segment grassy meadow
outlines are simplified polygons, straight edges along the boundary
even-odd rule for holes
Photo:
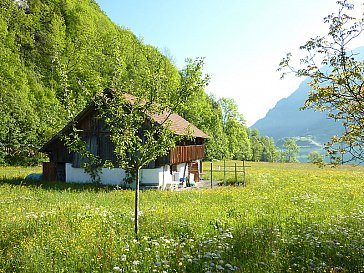
[[[0,272],[364,272],[364,168],[348,166],[335,168],[326,167],[322,169],[308,164],[247,163],[247,187],[234,186],[182,191],[142,191],[140,198],[140,234],[136,240],[133,230],[134,191],[118,190],[112,188],[58,183],[32,183],[22,180],[27,173],[40,172],[40,168],[0,168]],[[209,179],[208,175],[209,163],[204,164],[205,179]],[[234,181],[234,173],[228,173],[227,181]]]

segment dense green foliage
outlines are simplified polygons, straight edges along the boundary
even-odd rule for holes
[[[232,158],[237,159],[251,159],[252,154],[248,131],[234,101],[227,99],[218,100],[205,93],[203,86],[196,81],[192,83],[188,68],[195,62],[188,59],[185,70],[179,71],[169,59],[152,46],[146,45],[130,31],[114,24],[100,9],[95,1],[87,0],[26,1],[0,0],[0,164],[10,165],[35,164],[39,160],[38,149],[87,105],[97,93],[108,86],[124,92],[139,95],[145,90],[149,90],[150,94],[164,102],[175,102],[181,99],[181,90],[187,91],[195,83],[194,90],[190,96],[184,96],[179,109],[175,109],[178,113],[210,135],[207,145],[207,158],[212,159]],[[200,82],[207,79],[202,73],[203,62],[198,72]],[[262,157],[269,161],[268,156],[258,156],[253,160]]]
[[[297,162],[297,155],[299,152],[300,148],[297,144],[295,139],[293,138],[285,138],[284,141],[283,146],[283,150],[284,148],[283,154],[285,158],[284,162],[292,163],[293,162]]]
[[[251,163],[247,175],[247,187],[224,187],[212,189],[174,192],[162,191],[145,191],[141,193],[141,237],[135,241],[132,218],[133,214],[134,192],[92,186],[56,183],[34,185],[23,180],[11,181],[10,177],[21,171],[14,168],[0,168],[0,176],[8,176],[0,184],[0,204],[2,213],[0,217],[0,272],[123,272],[134,272],[150,272],[154,269],[158,272],[343,272],[362,272],[364,264],[363,214],[364,208],[363,186],[364,172],[363,167],[317,168],[309,164]]]
[[[2,0],[0,4],[1,49],[0,58],[0,82],[1,90],[0,97],[1,103],[0,138],[1,148],[0,161],[12,164],[22,163],[17,161],[36,152],[38,148],[82,109],[97,90],[111,84],[116,76],[115,63],[125,66],[129,73],[133,73],[132,61],[148,66],[145,56],[141,54],[134,54],[142,48],[146,51],[155,51],[141,44],[132,33],[115,26],[99,9],[95,1],[41,1],[17,2],[9,0]],[[18,3],[26,3],[26,9]]]
[[[317,164],[323,164],[324,160],[324,157],[319,152],[315,151],[314,151],[310,153],[307,159],[307,162]]]

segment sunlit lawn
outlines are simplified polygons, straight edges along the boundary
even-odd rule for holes
[[[202,190],[170,192],[156,191],[145,191],[141,193],[141,212],[140,233],[137,241],[133,233],[133,212],[134,192],[104,188],[77,186],[61,183],[36,185],[19,181],[13,182],[9,180],[11,174],[24,177],[28,171],[22,170],[1,169],[0,174],[7,174],[0,188],[0,240],[0,272],[363,272],[364,265],[364,169],[360,167],[319,168],[306,164],[245,163],[250,166],[246,172],[247,187],[237,187],[233,186]],[[204,163],[205,177],[209,179],[208,174],[209,163]]]
[[[25,178],[26,175],[33,173],[41,173],[42,171],[42,167],[0,167],[0,179],[7,178]]]

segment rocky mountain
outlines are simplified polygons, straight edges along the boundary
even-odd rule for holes
[[[251,128],[255,128],[259,130],[261,135],[273,137],[277,146],[281,148],[284,138],[290,137],[297,139],[297,144],[302,148],[298,159],[302,162],[306,162],[308,154],[312,151],[317,151],[323,153],[324,155],[323,144],[329,141],[331,136],[338,134],[343,130],[341,123],[328,119],[325,113],[317,112],[311,109],[307,110],[300,110],[308,96],[308,85],[309,79],[305,79],[299,86],[297,90],[288,97],[279,101],[274,108],[269,111],[264,118],[257,121]]]

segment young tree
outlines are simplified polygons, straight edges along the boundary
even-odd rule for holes
[[[188,63],[185,69],[181,71],[179,84],[172,90],[166,90],[169,78],[165,77],[164,61],[159,62],[161,67],[145,67],[145,71],[139,71],[142,75],[119,83],[119,89],[109,89],[96,95],[95,103],[99,112],[98,117],[104,120],[110,131],[110,137],[115,146],[115,152],[117,160],[117,166],[124,169],[135,178],[136,189],[135,194],[135,233],[138,234],[139,224],[138,218],[139,208],[140,169],[158,158],[167,154],[181,138],[188,138],[190,133],[187,127],[185,135],[176,135],[170,128],[172,114],[181,110],[188,99],[196,89],[204,87],[207,83],[207,78],[202,76],[203,60],[199,59]],[[90,157],[97,165],[102,162],[83,149],[87,146],[80,143],[77,130],[73,131],[72,139],[68,139],[68,147],[79,150]],[[162,61],[164,56],[159,55]],[[134,95],[127,94],[132,92]]]
[[[324,18],[324,22],[328,25],[328,32],[326,36],[320,36],[311,39],[299,48],[306,51],[307,56],[300,60],[302,66],[297,68],[292,63],[290,53],[281,61],[279,70],[285,69],[282,78],[286,74],[292,72],[299,77],[311,77],[310,85],[311,89],[308,98],[305,102],[303,109],[312,108],[321,111],[326,111],[328,116],[338,122],[342,122],[345,129],[341,135],[332,137],[331,141],[325,147],[330,155],[335,159],[341,159],[341,154],[346,153],[350,155],[346,161],[356,160],[364,161],[364,134],[362,134],[364,127],[364,64],[359,55],[349,50],[350,42],[362,33],[364,24],[362,18],[356,19],[348,14],[355,6],[348,1],[345,0],[341,1],[337,1],[339,8],[338,12],[331,14]]]
[[[169,124],[168,120],[171,114],[169,105],[159,103],[157,100],[134,97],[127,99],[122,91],[116,90],[107,96],[100,95],[99,107],[102,113],[101,116],[105,119],[106,123],[110,128],[112,142],[116,145],[115,152],[117,159],[117,166],[124,169],[135,178],[135,233],[138,233],[139,196],[140,174],[140,169],[159,157],[166,155],[170,149],[174,147],[177,138],[169,128]],[[161,116],[163,120],[159,123],[156,122],[155,118]]]
[[[297,161],[296,157],[300,150],[300,148],[296,143],[296,141],[292,138],[285,138],[283,145],[284,150],[285,148],[286,162],[292,163],[293,162],[297,162]]]

